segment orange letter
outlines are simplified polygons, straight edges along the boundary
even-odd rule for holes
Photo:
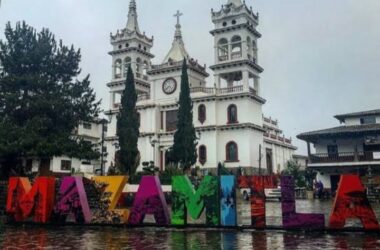
[[[109,200],[110,204],[108,209],[109,211],[113,211],[120,215],[122,219],[122,222],[127,222],[129,215],[129,210],[127,209],[116,209],[117,204],[119,200],[123,190],[128,181],[128,177],[124,176],[96,176],[92,179],[97,183],[104,183],[107,185],[104,191],[106,193],[110,193]]]

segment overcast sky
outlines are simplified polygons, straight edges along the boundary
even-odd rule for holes
[[[286,136],[295,138],[298,133],[340,125],[333,117],[334,114],[380,108],[380,0],[246,0],[247,4],[260,14],[260,25],[258,29],[263,35],[258,44],[260,64],[265,70],[261,78],[262,96],[268,101],[264,106],[265,114],[279,119],[280,125]],[[10,20],[13,25],[22,19],[39,30],[43,27],[47,27],[66,44],[73,44],[82,50],[82,68],[84,73],[89,73],[98,97],[103,99],[103,107],[107,110],[109,102],[108,90],[105,84],[111,80],[111,58],[107,53],[111,48],[109,41],[109,34],[125,27],[127,17],[129,0],[2,0],[0,11],[0,38],[3,39],[3,33],[6,22]],[[210,14],[212,8],[219,10],[228,0],[137,0],[140,29],[146,32],[147,36],[154,36],[154,46],[152,51],[155,56],[154,63],[161,62],[169,49],[173,38],[175,21],[173,14],[178,10],[183,12],[182,29],[187,49],[191,56],[208,65],[213,64],[213,39],[209,32],[213,27]],[[300,147],[300,153],[305,153],[305,142],[295,140],[295,145]],[[213,85],[211,77],[208,84]]]

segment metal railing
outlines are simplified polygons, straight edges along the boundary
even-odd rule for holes
[[[316,154],[312,154],[309,156],[311,164],[312,163],[332,163],[351,162],[355,162],[374,161],[373,152],[341,152],[339,153],[334,154],[322,153]]]

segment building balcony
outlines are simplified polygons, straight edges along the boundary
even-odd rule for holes
[[[326,153],[318,154],[311,154],[309,157],[309,163],[313,164],[320,163],[342,163],[359,162],[363,162],[380,161],[380,159],[375,159],[374,156],[373,152],[341,152],[343,153],[331,154]]]
[[[230,87],[224,88],[218,88],[198,87],[194,87],[190,89],[190,92],[193,93],[202,93],[215,95],[220,95],[236,93],[242,93],[244,92],[244,88],[243,85],[239,85],[237,86]],[[254,89],[250,87],[249,90],[250,93],[254,95],[257,95],[257,91]]]
[[[229,55],[220,55],[218,59],[219,59],[219,62],[227,61],[229,59],[228,56]]]
[[[291,144],[292,143],[292,139],[290,138],[286,138],[285,136],[281,136],[279,135],[273,134],[266,132],[265,134],[264,132],[264,137],[274,140],[276,140],[287,144]]]
[[[140,73],[136,73],[135,76],[136,74],[136,78],[141,79],[145,81],[148,81],[148,76]]]
[[[232,52],[231,55],[231,59],[238,59],[242,57],[242,53],[240,52]]]
[[[236,86],[224,88],[217,89],[217,93],[220,94],[225,94],[234,93],[243,92],[243,85],[238,85],[240,86]]]
[[[264,122],[268,123],[269,124],[273,124],[271,125],[277,126],[278,125],[278,121],[276,120],[272,120],[272,118],[270,118],[264,117]]]
[[[147,93],[142,93],[144,94],[139,94],[137,98],[137,102],[144,101],[145,100],[149,100],[150,99],[150,95]]]

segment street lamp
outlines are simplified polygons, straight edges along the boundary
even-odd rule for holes
[[[108,125],[108,120],[104,119],[103,119],[98,122],[100,122],[102,126],[101,149],[101,176],[103,176],[105,171],[104,166],[104,153],[105,155],[104,148],[105,136],[106,128],[105,130],[107,123]]]

